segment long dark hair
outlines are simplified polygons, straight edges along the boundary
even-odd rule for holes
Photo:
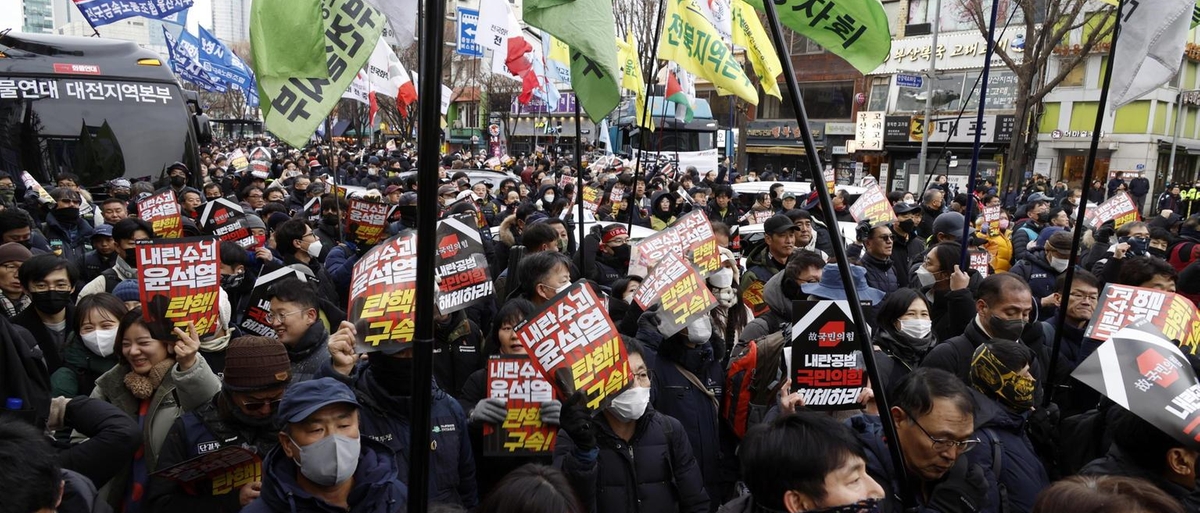
[[[901,288],[891,293],[876,307],[876,316],[877,326],[885,330],[896,332],[895,323],[900,317],[904,315],[915,300],[922,300],[928,309],[930,306],[926,298],[913,289],[907,288]]]
[[[584,510],[564,474],[554,467],[530,463],[518,468],[510,473],[494,487],[492,492],[484,499],[478,509],[479,513],[583,513]]]
[[[505,323],[509,323],[515,326],[532,314],[536,307],[529,301],[523,298],[514,298],[507,301],[492,318],[485,346],[487,355],[499,354],[500,350],[498,339],[498,332]]]

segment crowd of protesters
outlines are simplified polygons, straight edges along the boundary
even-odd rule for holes
[[[410,447],[413,359],[411,342],[364,355],[355,352],[355,326],[345,321],[351,268],[372,247],[346,237],[344,185],[397,207],[387,230],[394,236],[418,226],[416,160],[413,148],[273,148],[269,172],[234,168],[228,154],[270,142],[224,141],[204,150],[201,170],[171,164],[158,182],[119,180],[90,185],[63,173],[44,197],[0,174],[0,393],[8,401],[0,415],[0,512],[209,512],[404,511],[411,454],[428,450],[430,511],[707,513],[899,511],[968,512],[1200,511],[1199,452],[1069,377],[1098,344],[1082,335],[1106,283],[1156,288],[1200,299],[1200,212],[1189,216],[1191,199],[1172,186],[1152,201],[1150,220],[1091,228],[1075,225],[1078,209],[1127,190],[1143,206],[1150,191],[1143,178],[1077,187],[1038,176],[1017,189],[986,181],[972,191],[955,191],[943,175],[918,191],[889,191],[895,222],[856,224],[856,240],[845,241],[890,410],[879,412],[869,388],[855,410],[833,414],[807,410],[800,396],[776,379],[768,406],[742,430],[733,428],[721,407],[742,391],[726,387],[731,354],[786,329],[796,299],[846,299],[833,245],[853,197],[840,192],[828,217],[814,193],[797,195],[780,185],[748,199],[734,193],[734,183],[776,180],[769,172],[738,172],[726,163],[710,173],[604,158],[575,169],[573,158],[541,155],[489,159],[467,154],[439,158],[439,212],[475,213],[497,293],[485,305],[433,318],[435,339],[430,447]],[[507,403],[487,396],[485,361],[492,354],[526,354],[513,329],[580,278],[602,291],[629,358],[631,384],[601,412],[589,411],[576,395],[542,403],[539,420],[560,429],[553,452],[517,458],[483,456],[481,434],[508,418]],[[137,212],[137,200],[167,188],[177,193],[186,237],[198,235],[203,204],[223,197],[240,205],[262,246],[248,250],[228,241],[220,245],[219,331],[209,337],[178,329],[174,341],[155,338],[143,317],[135,242],[161,237]],[[705,279],[718,303],[701,319],[667,336],[656,308],[645,310],[633,299],[645,276],[630,275],[631,225],[662,231],[693,210],[705,211],[718,241],[722,267]],[[230,490],[185,486],[154,473],[226,446],[244,447],[262,458],[261,479]],[[239,331],[257,278],[287,265],[308,277],[275,282],[267,293],[274,338]],[[597,191],[596,219],[580,240],[576,204],[579,182]],[[963,250],[986,254],[986,270],[959,266]],[[503,180],[472,182],[468,168],[508,172]],[[738,228],[762,220],[762,242],[751,244]],[[1000,223],[984,223],[983,207],[1002,206]],[[1059,320],[1065,320],[1057,362],[1050,361]],[[1085,230],[1078,255],[1072,255],[1073,230]],[[887,444],[898,444],[905,460],[897,465]],[[896,439],[884,437],[887,420],[895,425]]]

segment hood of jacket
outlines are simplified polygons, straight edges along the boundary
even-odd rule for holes
[[[792,308],[792,300],[787,297],[783,290],[784,272],[779,272],[773,276],[765,283],[763,291],[764,300],[772,312],[791,322]]]
[[[1017,413],[1010,410],[986,394],[972,387],[970,390],[975,399],[976,405],[974,424],[977,431],[983,428],[998,428],[1004,430],[1016,432],[1023,432],[1023,428],[1027,418],[1028,414]]]
[[[1048,260],[1048,256],[1043,248],[1036,248],[1029,251],[1025,259],[1029,264],[1054,276],[1061,274],[1061,273],[1052,268]]]
[[[498,232],[498,236],[501,243],[510,247],[516,245],[518,237],[517,230],[518,230],[517,219],[516,215],[514,214],[505,218],[500,224]]]
[[[360,435],[361,449],[359,461],[353,477],[354,484],[348,498],[352,510],[364,512],[391,512],[401,507],[407,499],[404,486],[398,482],[398,467],[391,450],[382,444]],[[260,499],[274,512],[319,511],[340,512],[345,510],[330,505],[302,489],[295,478],[299,470],[295,462],[278,447],[269,452],[264,461],[264,471],[268,478],[263,480]]]
[[[663,197],[672,198],[671,193],[667,191],[660,191],[652,196],[651,201],[651,216],[659,218],[661,220],[665,221],[674,216],[674,201],[665,211],[659,204]]]

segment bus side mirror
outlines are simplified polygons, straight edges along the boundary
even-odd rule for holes
[[[192,120],[198,144],[205,145],[212,143],[213,137],[209,117],[204,114],[196,114],[192,116]]]

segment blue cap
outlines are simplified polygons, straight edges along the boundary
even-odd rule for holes
[[[100,236],[109,237],[113,237],[112,226],[106,223],[94,228],[93,237]]]
[[[288,388],[280,404],[278,412],[280,419],[289,424],[303,421],[320,409],[331,404],[346,403],[358,408],[359,404],[352,390],[347,385],[332,378],[327,377],[302,382],[294,384]]]

